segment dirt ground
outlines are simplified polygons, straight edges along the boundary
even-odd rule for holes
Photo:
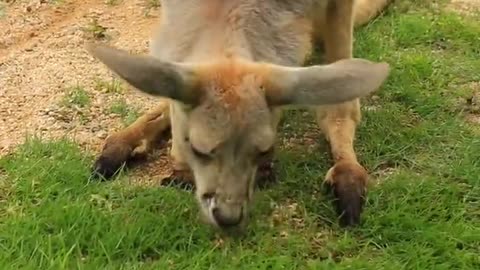
[[[461,14],[472,15],[476,13],[480,12],[480,0],[451,0],[450,5],[449,3],[448,7],[457,12]]]
[[[91,39],[92,34],[84,30],[95,18],[106,30],[107,41],[111,44],[135,52],[146,52],[150,35],[159,17],[158,7],[153,9],[146,15],[146,5],[152,0],[137,0],[119,1],[114,5],[112,0],[0,0],[1,7],[0,14],[0,156],[6,154],[16,145],[22,142],[27,134],[36,134],[48,138],[66,136],[73,138],[86,148],[94,152],[99,151],[105,137],[113,131],[122,127],[122,121],[118,115],[105,113],[105,109],[116,99],[123,96],[131,106],[147,108],[156,101],[128,87],[126,92],[120,93],[107,93],[97,90],[94,83],[99,79],[109,81],[114,76],[100,63],[89,56],[83,47],[86,40]],[[81,85],[88,93],[92,103],[86,108],[73,108],[66,109],[59,105],[69,86]],[[461,12],[477,12],[480,5],[480,0],[452,0],[450,7]],[[148,166],[153,170],[159,164],[153,164]],[[159,160],[161,164],[167,161]]]
[[[147,108],[155,104],[155,100],[130,88],[126,84],[122,85],[126,90],[121,93],[106,93],[95,86],[99,79],[107,82],[112,80],[113,76],[103,65],[88,55],[84,48],[85,41],[92,39],[92,33],[85,29],[92,25],[92,20],[97,20],[98,24],[106,28],[104,41],[116,46],[138,53],[147,51],[150,35],[159,18],[159,9],[153,9],[146,15],[147,8],[145,0],[129,0],[113,5],[104,0],[62,1],[31,0],[25,1],[16,0],[6,3],[0,1],[3,6],[3,15],[0,19],[0,156],[8,153],[16,145],[24,141],[25,135],[34,134],[47,138],[56,138],[67,136],[74,139],[84,147],[94,152],[99,151],[106,136],[113,131],[123,127],[120,115],[104,112],[116,100],[123,97],[129,105],[139,108]],[[69,88],[78,84],[87,92],[90,99],[90,105],[83,108],[65,108],[60,104]]]
[[[106,4],[104,0],[68,1],[56,3],[38,0],[18,1],[7,5],[4,18],[0,20],[0,153],[5,153],[15,145],[23,141],[26,133],[33,133],[48,137],[56,137],[67,135],[92,148],[98,149],[107,133],[121,126],[118,117],[103,112],[116,95],[103,93],[94,89],[95,80],[99,78],[106,81],[111,80],[112,74],[98,62],[88,55],[83,46],[90,34],[84,30],[94,19],[98,19],[98,24],[107,28],[106,32],[111,44],[137,52],[146,52],[150,33],[158,17],[144,15],[144,0],[130,1],[114,6]],[[89,94],[91,102],[83,119],[76,117],[74,110],[61,113],[59,104],[68,88],[77,84],[82,86]],[[137,104],[151,105],[153,100],[129,88],[124,94],[127,101]],[[152,15],[159,12],[151,12]]]

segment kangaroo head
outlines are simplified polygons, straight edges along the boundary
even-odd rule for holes
[[[389,74],[389,66],[385,63],[376,63],[361,59],[351,59],[339,61],[332,64],[306,67],[288,67],[236,59],[227,59],[210,63],[196,64],[167,62],[150,56],[135,56],[121,50],[99,45],[89,45],[88,51],[134,87],[152,95],[168,98],[176,102],[180,111],[181,117],[173,121],[171,126],[178,125],[182,137],[173,140],[180,140],[179,147],[194,175],[197,198],[202,212],[211,224],[223,228],[246,224],[249,204],[252,198],[255,177],[258,164],[269,152],[273,147],[276,135],[272,110],[280,106],[293,105],[313,106],[340,103],[364,96],[378,89]]]

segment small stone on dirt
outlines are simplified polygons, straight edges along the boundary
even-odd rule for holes
[[[103,131],[98,131],[100,132],[97,132],[96,136],[100,139],[105,139],[107,136],[107,132]]]

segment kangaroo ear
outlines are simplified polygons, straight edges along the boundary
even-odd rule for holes
[[[270,70],[269,74],[266,78],[266,98],[270,106],[293,105],[321,105],[341,103],[365,96],[370,93],[377,90],[386,79],[389,73],[389,65],[386,63],[376,63],[362,59],[345,59],[328,65],[293,68],[295,67],[270,66]]]
[[[151,56],[142,55],[133,55],[125,51],[103,45],[87,44],[86,48],[88,52],[103,63],[110,69],[131,85],[141,91],[153,95],[174,99],[182,102],[186,104],[194,105],[198,102],[201,95],[196,73],[193,67],[176,63],[162,61]]]

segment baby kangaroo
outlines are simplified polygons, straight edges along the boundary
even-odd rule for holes
[[[287,106],[306,106],[314,109],[319,126],[330,144],[334,163],[326,174],[326,182],[330,184],[337,199],[336,205],[342,226],[359,224],[363,206],[368,174],[357,159],[354,149],[355,129],[360,120],[360,107],[359,98],[370,94],[381,86],[389,74],[389,65],[352,57],[352,35],[354,26],[368,22],[387,6],[387,0],[243,0],[234,1],[213,0],[163,0],[160,26],[154,33],[149,55],[133,55],[122,50],[100,45],[89,44],[88,51],[136,89],[161,98],[158,105],[127,128],[109,136],[94,168],[96,173],[109,177],[135,152],[148,151],[155,138],[169,127],[172,133],[171,155],[177,171],[190,171],[193,175],[197,199],[203,216],[213,226],[223,229],[244,227],[248,221],[248,212],[252,198],[258,167],[270,158],[282,110]],[[322,42],[328,63],[324,65],[302,66],[310,53],[314,42]]]

